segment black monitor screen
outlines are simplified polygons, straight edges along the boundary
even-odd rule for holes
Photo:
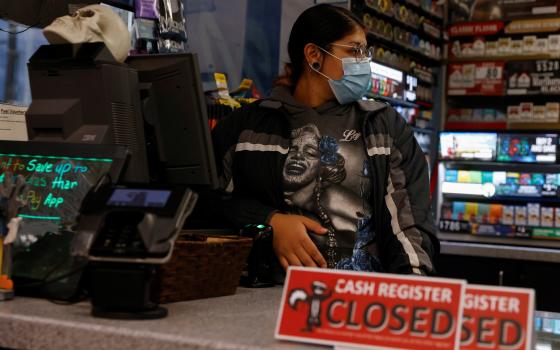
[[[23,196],[27,203],[19,212],[19,216],[23,218],[23,224],[20,230],[20,237],[24,238],[29,235],[38,237],[47,232],[57,232],[59,227],[71,227],[76,221],[82,201],[89,190],[102,176],[108,174],[113,181],[117,181],[126,157],[126,150],[122,147],[101,145],[63,144],[31,142],[0,142],[0,182],[9,174],[15,175],[22,175],[25,179],[27,186]]]
[[[126,147],[110,145],[68,144],[45,142],[34,142],[0,141],[0,180],[4,181],[7,176],[22,175],[27,185],[21,196],[28,202],[19,210],[19,215],[22,219],[14,246],[13,265],[13,278],[17,285],[16,293],[37,295],[39,291],[35,291],[30,286],[27,292],[23,286],[66,274],[74,268],[76,263],[69,253],[73,236],[72,227],[76,222],[83,199],[91,188],[102,176],[106,176],[114,183],[118,181],[127,158]],[[60,297],[66,293],[73,293],[79,279],[79,274],[67,279],[51,284],[39,292],[53,297]]]
[[[150,208],[164,208],[172,192],[168,190],[158,190],[136,189],[115,189],[108,201],[106,204],[112,206]]]
[[[197,56],[193,54],[164,54],[156,55],[132,56],[127,59],[128,66],[137,70],[144,115],[146,139],[148,146],[148,160],[150,164],[150,175],[152,182],[163,182],[177,184],[208,186],[213,187],[217,186],[217,175],[207,115],[206,106],[200,75]]]

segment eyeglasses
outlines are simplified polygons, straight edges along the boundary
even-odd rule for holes
[[[374,53],[374,49],[373,47],[369,47],[365,45],[352,45],[344,44],[332,43],[329,45],[340,47],[351,48],[357,61],[360,61],[364,59],[370,59],[373,57]]]

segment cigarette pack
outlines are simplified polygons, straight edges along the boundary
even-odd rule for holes
[[[523,226],[527,225],[527,206],[515,206],[515,225],[519,225]]]

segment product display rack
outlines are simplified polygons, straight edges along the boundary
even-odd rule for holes
[[[426,156],[432,173],[435,169],[437,150],[437,131],[439,123],[441,101],[439,97],[444,82],[440,71],[444,40],[443,21],[443,7],[431,1],[397,0],[354,0],[349,2],[349,7],[364,23],[368,29],[367,35],[369,44],[375,48],[372,67],[373,79],[373,87],[366,97],[390,104],[403,116],[412,127],[416,138]]]
[[[560,218],[560,148],[558,135],[560,131],[560,80],[555,80],[560,74],[560,14],[519,18],[507,18],[515,12],[506,5],[497,2],[493,5],[505,14],[499,20],[471,21],[486,14],[473,8],[462,13],[466,21],[453,23],[448,27],[449,43],[444,61],[447,70],[445,116],[440,137],[437,200],[437,217],[442,254],[438,265],[442,276],[465,278],[472,283],[495,284],[534,288],[537,296],[537,308],[558,311],[560,307],[556,301],[558,289],[550,286],[550,279],[560,267]],[[477,155],[476,150],[488,140],[482,141],[473,135],[496,134],[494,154],[485,150]],[[453,13],[462,2],[451,1],[449,19],[458,18]],[[460,154],[467,151],[466,157]]]

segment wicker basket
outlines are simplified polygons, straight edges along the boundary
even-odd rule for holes
[[[168,303],[196,299],[229,295],[234,294],[238,286],[241,274],[252,245],[252,239],[241,237],[224,238],[206,237],[202,240],[186,236],[181,236],[176,241],[173,255],[170,261],[159,268],[152,286],[152,300],[159,303]]]

